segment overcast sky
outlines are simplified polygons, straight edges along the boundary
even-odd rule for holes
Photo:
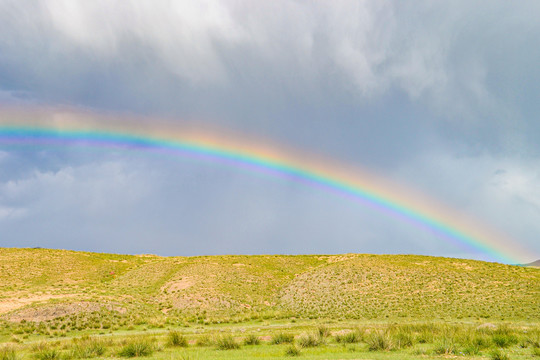
[[[63,109],[124,117],[159,118],[185,125],[228,130],[368,169],[399,184],[420,191],[512,238],[531,252],[524,262],[540,258],[540,39],[540,4],[536,1],[415,1],[411,2],[387,1],[45,1],[0,0],[0,101],[1,107],[46,108],[49,113]],[[173,255],[287,253],[410,253],[482,259],[487,257],[473,249],[459,248],[425,231],[325,191],[283,179],[264,176],[213,163],[130,150],[108,149],[15,147],[0,143],[0,246],[35,246],[109,252]]]

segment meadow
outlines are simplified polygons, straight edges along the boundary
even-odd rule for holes
[[[142,357],[158,359],[281,359],[293,357],[315,359],[414,359],[463,357],[469,359],[540,359],[540,269],[469,260],[407,255],[348,255],[159,257],[152,255],[114,255],[57,250],[0,248],[0,360],[31,359],[37,360]]]

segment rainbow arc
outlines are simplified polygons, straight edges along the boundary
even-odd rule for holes
[[[83,121],[76,117],[53,118],[46,121],[38,121],[27,115],[26,117],[8,116],[0,120],[0,144],[60,145],[67,146],[75,144],[91,146],[132,148],[167,152],[225,163],[229,165],[285,177],[351,198],[375,209],[435,233],[439,238],[484,254],[493,260],[505,263],[519,263],[518,259],[526,258],[526,252],[518,246],[516,242],[459,213],[409,189],[393,184],[368,172],[339,166],[329,160],[316,159],[313,155],[302,155],[289,151],[278,151],[274,148],[262,146],[259,142],[250,142],[226,136],[217,136],[207,132],[199,133],[189,130],[182,130],[169,125],[164,128],[154,128],[150,126],[134,126],[133,123],[108,121],[106,125],[95,119]]]

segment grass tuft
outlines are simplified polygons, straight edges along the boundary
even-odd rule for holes
[[[508,360],[510,359],[507,354],[498,349],[494,349],[496,350],[491,351],[490,355],[490,359],[493,360]]]
[[[13,347],[9,346],[4,347],[0,348],[0,360],[17,360],[18,358],[16,351]]]
[[[323,344],[324,340],[318,335],[320,334],[302,334],[298,339],[298,343],[301,347],[305,348],[310,347],[316,347],[322,344]]]
[[[188,346],[188,342],[184,335],[177,331],[170,331],[167,336],[167,345],[177,347],[186,347]]]
[[[81,342],[76,344],[73,349],[71,354],[73,358],[84,359],[92,358],[102,356],[106,351],[106,347],[103,341],[96,339],[89,338],[84,340]]]
[[[393,346],[391,337],[385,332],[377,331],[379,332],[372,333],[366,340],[368,347],[370,351],[386,351],[393,350]]]
[[[275,345],[287,343],[293,343],[294,341],[294,335],[285,333],[280,333],[272,335],[271,344],[275,344]]]
[[[127,344],[119,351],[118,355],[122,357],[141,357],[150,356],[154,352],[154,348],[151,343],[145,340],[137,340],[139,341],[134,341]]]
[[[248,335],[244,340],[244,344],[247,345],[259,345],[260,343],[260,342],[259,338],[255,335],[251,334],[252,335]]]
[[[354,332],[350,332],[343,334],[339,334],[335,336],[336,343],[349,344],[361,342],[362,338],[358,331],[352,331]]]
[[[320,325],[317,330],[319,338],[326,338],[330,336],[331,335],[330,330],[326,325]]]
[[[285,355],[288,356],[297,356],[301,355],[301,352],[299,348],[293,345],[289,345],[285,351]]]
[[[240,348],[240,344],[236,342],[234,338],[229,335],[225,335],[227,336],[222,336],[217,338],[216,343],[217,348],[220,350],[231,350],[238,349]]]
[[[42,350],[41,350],[35,354],[35,358],[39,360],[56,360],[60,358],[60,352],[55,349],[44,349]]]

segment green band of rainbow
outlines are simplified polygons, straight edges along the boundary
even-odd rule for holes
[[[87,144],[95,146],[117,146],[147,149],[154,149],[184,153],[226,162],[233,165],[247,167],[262,171],[271,172],[291,177],[354,198],[379,209],[429,229],[445,239],[478,251],[496,261],[507,263],[518,263],[517,259],[509,255],[505,246],[511,246],[508,240],[494,236],[462,224],[435,210],[428,208],[423,208],[396,198],[390,191],[379,191],[371,189],[362,179],[344,178],[334,174],[331,167],[306,165],[294,158],[278,157],[259,151],[235,147],[230,145],[188,138],[184,140],[180,134],[171,137],[132,133],[125,130],[121,132],[105,129],[71,128],[63,129],[48,125],[44,127],[36,126],[0,125],[0,144],[22,143],[38,145],[47,144]]]

